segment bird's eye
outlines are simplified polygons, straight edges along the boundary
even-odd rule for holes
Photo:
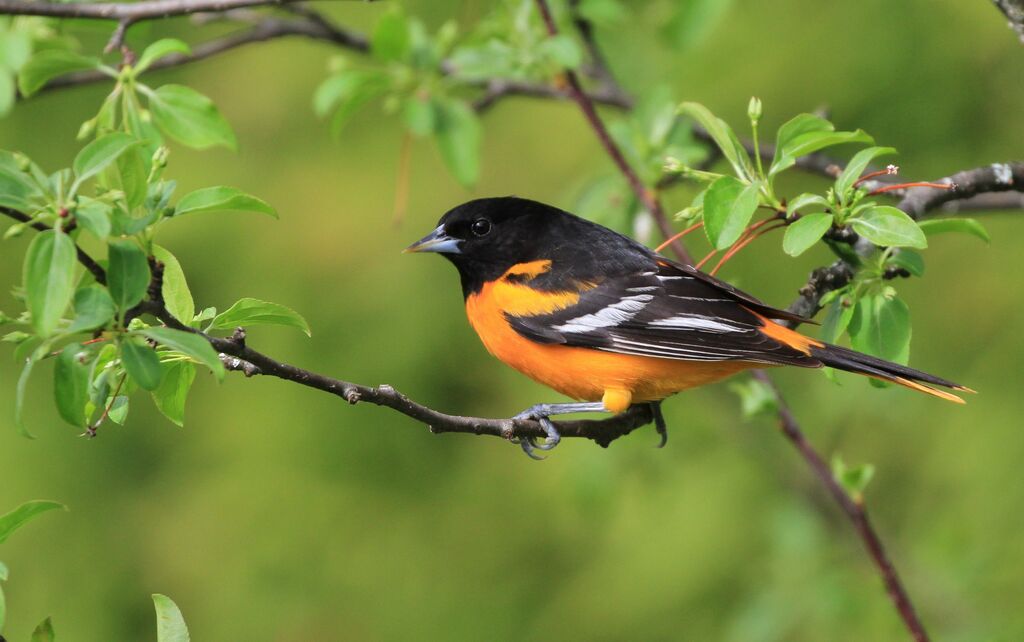
[[[480,237],[487,235],[491,230],[491,222],[485,219],[476,219],[471,225],[471,230],[474,235]]]

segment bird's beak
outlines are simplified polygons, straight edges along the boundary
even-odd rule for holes
[[[438,253],[455,254],[461,253],[459,246],[460,240],[447,235],[444,230],[443,226],[440,226],[432,232],[420,240],[406,248],[402,253],[434,252]]]

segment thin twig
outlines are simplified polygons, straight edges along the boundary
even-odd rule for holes
[[[63,3],[29,0],[0,0],[0,14],[124,21],[134,21],[194,14],[204,12],[222,12],[245,7],[282,5],[301,0],[145,0],[138,2]]]
[[[674,231],[655,193],[646,187],[640,177],[629,164],[611,136],[596,110],[594,104],[582,88],[577,74],[571,70],[565,70],[564,75],[568,89],[573,99],[577,103],[600,142],[620,172],[626,179],[637,198],[654,219],[665,238],[671,237]],[[536,4],[546,26],[548,33],[553,37],[558,35],[558,29],[546,0],[536,0]],[[672,241],[671,245],[672,251],[684,262],[691,265],[692,261],[685,247],[679,241]]]
[[[366,52],[369,48],[368,42],[363,35],[335,26],[326,27],[306,19],[296,20],[268,17],[262,19],[250,28],[217,38],[193,47],[191,54],[174,53],[157,60],[151,65],[150,70],[173,68],[208,58],[245,45],[290,36],[299,36],[332,43],[340,47],[359,52]],[[110,77],[102,72],[94,71],[83,71],[59,77],[46,84],[39,92],[111,81]]]
[[[75,247],[78,260],[93,276],[98,283],[106,285],[106,274],[103,268],[76,244]],[[17,210],[4,206],[0,206],[0,213],[20,222],[29,223],[32,228],[38,231],[45,231],[53,229],[42,223],[33,221],[31,217]]]
[[[203,336],[217,352],[239,359],[237,363],[229,360],[226,364],[230,369],[244,371],[249,377],[256,374],[277,377],[338,396],[351,404],[365,402],[390,408],[427,425],[433,433],[463,433],[501,437],[505,439],[542,438],[547,435],[544,429],[537,421],[516,419],[491,419],[450,415],[439,412],[412,400],[388,385],[371,387],[318,374],[274,359],[249,347],[236,339],[214,337],[182,324],[166,310],[161,302],[150,300],[140,305],[140,313],[151,314],[169,327]],[[626,412],[607,419],[557,422],[562,437],[588,438],[603,446],[654,420],[649,404],[639,404]]]
[[[889,594],[912,638],[918,642],[928,642],[928,635],[895,568],[870,520],[864,504],[854,501],[837,481],[824,460],[807,440],[791,410],[782,397],[780,391],[765,371],[757,370],[752,375],[771,389],[775,397],[780,428],[784,436],[794,445],[839,506],[851,521],[875,564]]]

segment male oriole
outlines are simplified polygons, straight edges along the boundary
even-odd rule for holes
[[[522,448],[533,457],[533,448],[551,449],[560,439],[551,415],[593,411],[618,413],[637,403],[651,403],[664,441],[664,426],[657,403],[682,390],[713,382],[748,369],[785,365],[815,368],[828,366],[889,381],[948,400],[964,403],[959,397],[924,384],[970,390],[930,374],[807,337],[779,324],[774,320],[808,321],[798,316],[772,307],[720,280],[687,265],[679,264],[616,232],[551,206],[522,198],[508,197],[472,200],[445,213],[434,231],[408,248],[406,252],[438,252],[454,264],[460,275],[468,319],[488,350],[500,360],[537,381],[583,403],[539,404],[516,416],[537,419],[549,434],[544,444],[521,440]]]

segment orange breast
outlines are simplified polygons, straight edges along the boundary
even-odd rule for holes
[[[716,381],[751,367],[748,363],[726,361],[716,362],[694,362],[620,354],[557,344],[540,344],[523,337],[507,323],[505,315],[531,315],[549,313],[572,305],[579,300],[578,292],[542,292],[504,278],[484,285],[480,292],[469,296],[466,301],[467,314],[470,322],[491,354],[531,378],[575,399],[590,401],[605,399],[606,407],[614,399],[609,410],[622,411],[632,402],[658,400],[685,389]],[[533,276],[547,269],[547,262],[534,262],[513,267],[510,273]]]

